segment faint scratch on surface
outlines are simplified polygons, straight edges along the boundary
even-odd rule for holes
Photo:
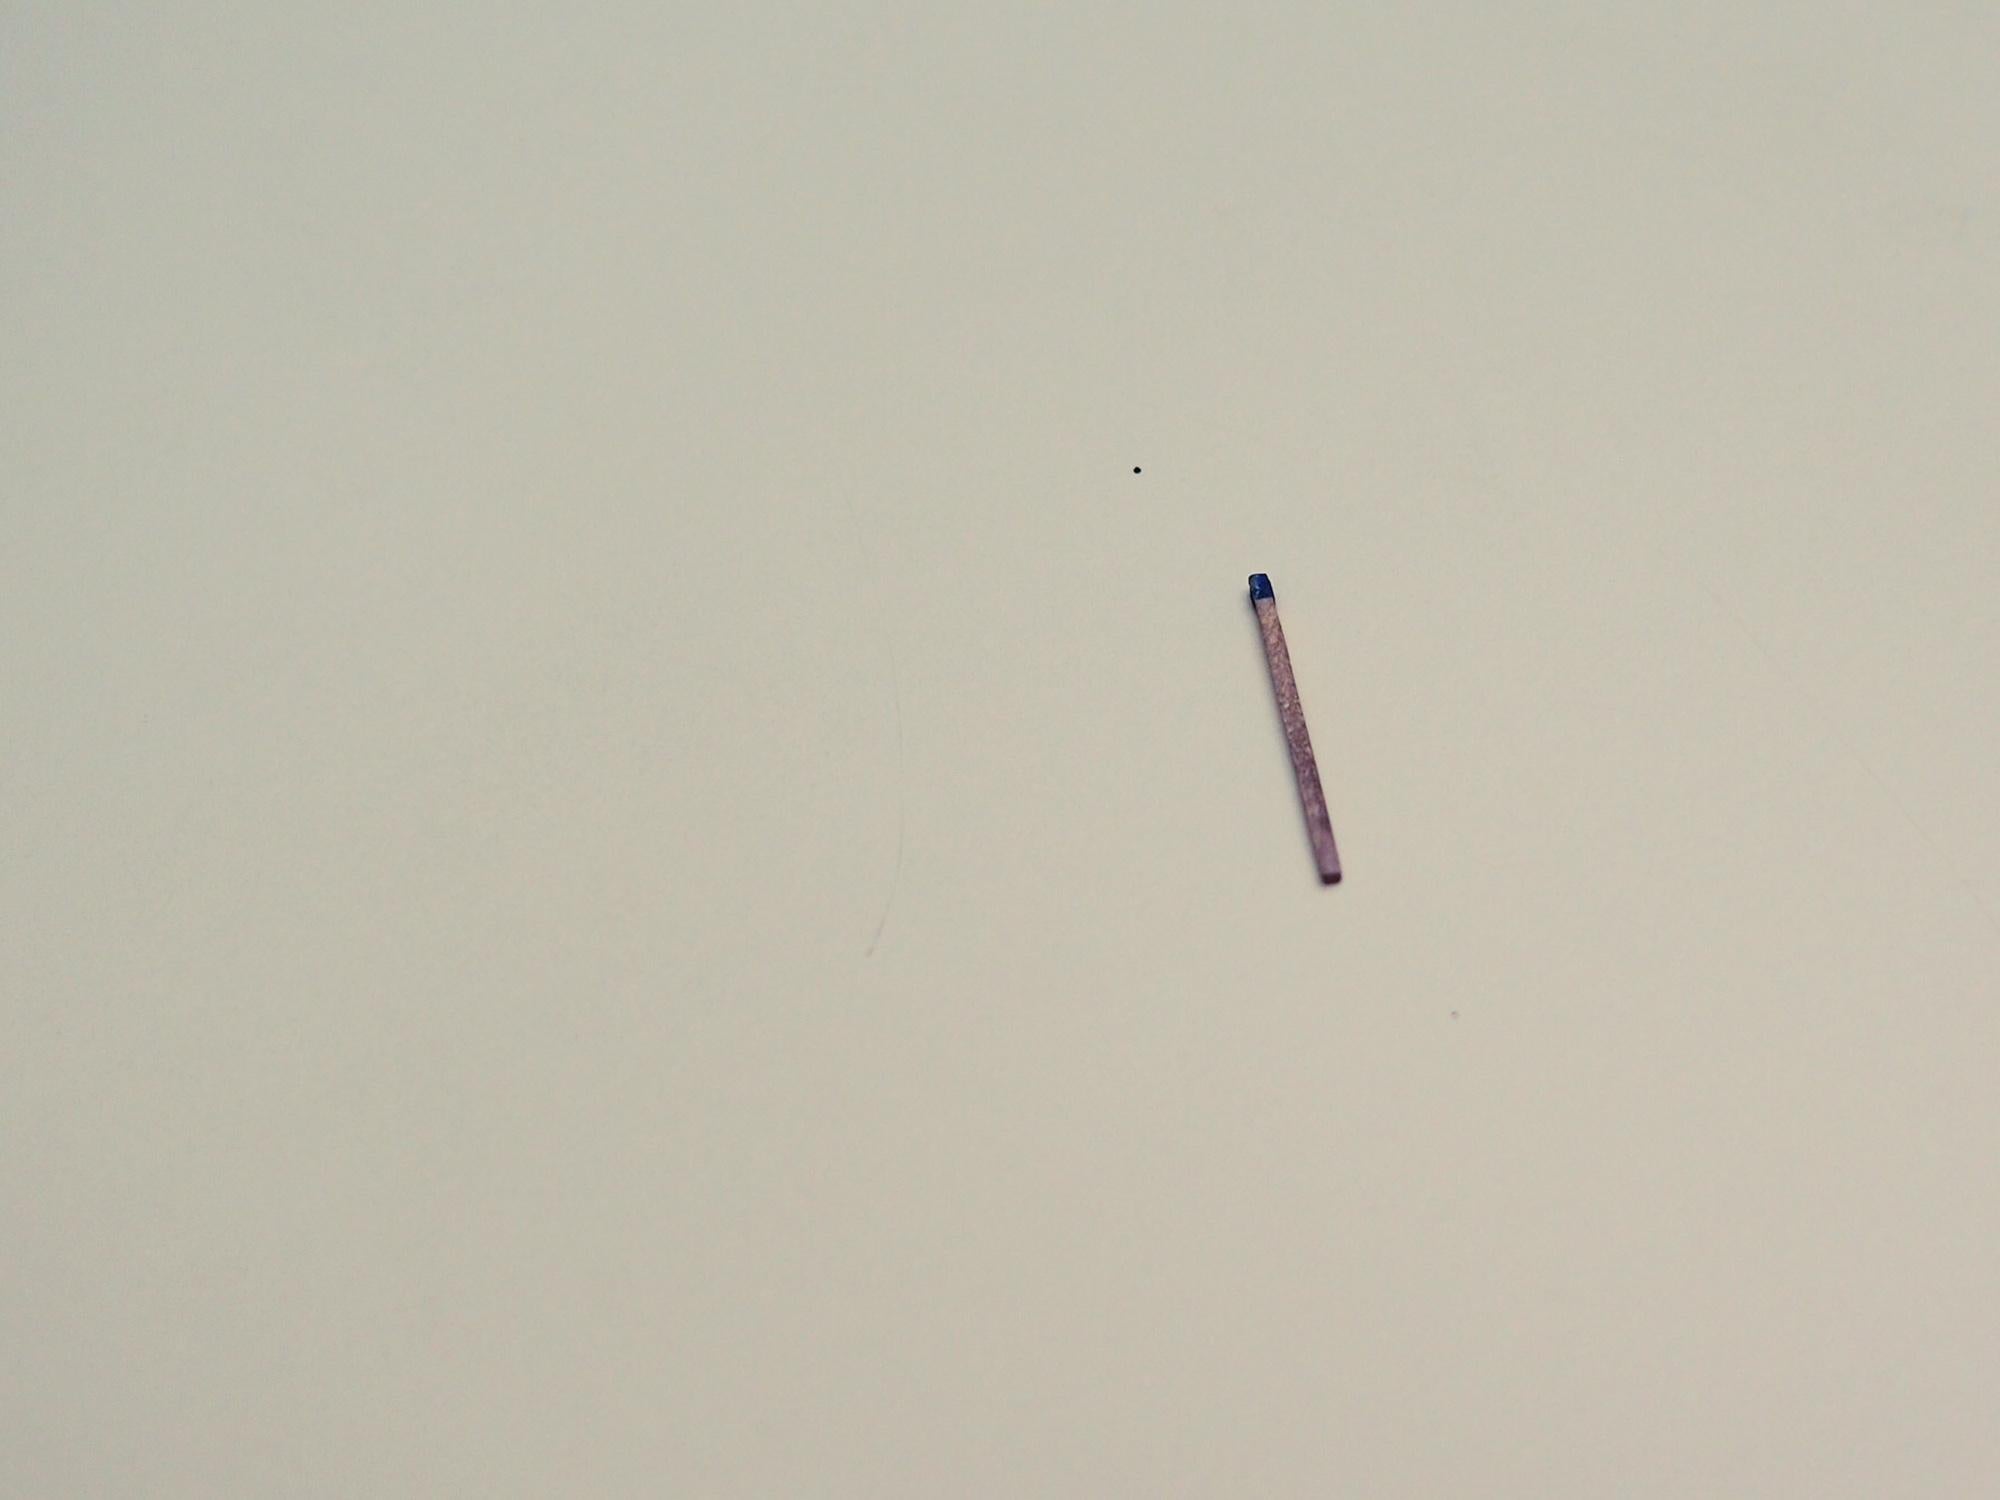
[[[889,660],[896,744],[896,782],[897,824],[896,847],[891,878],[880,916],[863,957],[872,957],[881,939],[899,889],[904,856],[906,829],[906,791],[904,737],[900,692],[899,672],[892,638],[889,634],[886,616],[884,611],[880,616]]]
[[[896,839],[892,870],[879,916],[863,954],[864,960],[873,957],[881,941],[898,894],[905,853],[907,822],[906,760],[899,666],[881,577],[860,516],[849,497],[843,492],[838,495],[849,519],[855,547],[870,584],[877,630],[889,669],[895,740]]]

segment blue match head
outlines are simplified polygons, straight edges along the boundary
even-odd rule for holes
[[[1274,591],[1267,574],[1259,573],[1250,576],[1248,581],[1251,601],[1255,601],[1275,598]]]

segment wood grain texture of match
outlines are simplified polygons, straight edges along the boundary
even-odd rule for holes
[[[1341,881],[1342,871],[1334,834],[1271,583],[1267,575],[1257,573],[1249,578],[1250,596],[1258,620],[1281,721],[1291,756],[1312,851],[1322,882],[1331,885]]]

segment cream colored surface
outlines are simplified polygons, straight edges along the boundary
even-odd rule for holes
[[[0,696],[0,1493],[12,1496],[1972,1496],[2000,1493],[1999,779],[2000,23],[1987,5],[26,5],[4,5],[6,220]],[[1243,585],[1253,569],[1275,577],[1349,873],[1335,891],[1314,881]]]

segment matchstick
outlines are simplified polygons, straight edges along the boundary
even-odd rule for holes
[[[1292,759],[1312,851],[1322,881],[1329,885],[1340,882],[1342,873],[1337,847],[1272,587],[1267,575],[1259,573],[1249,577],[1250,598],[1258,619],[1281,720]]]

